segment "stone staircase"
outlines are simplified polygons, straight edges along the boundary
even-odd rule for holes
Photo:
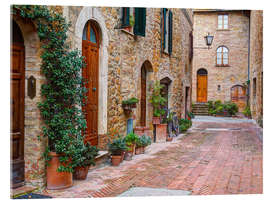
[[[197,103],[192,106],[192,111],[194,115],[201,115],[208,116],[208,107],[207,103]]]

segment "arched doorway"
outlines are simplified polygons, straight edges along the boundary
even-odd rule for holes
[[[24,184],[24,178],[25,180],[24,171],[25,167],[24,154],[24,111],[25,89],[25,52],[24,41],[22,33],[19,27],[15,21],[12,21],[12,33],[11,56],[11,96],[10,100],[11,126],[11,155],[12,181],[12,187],[18,187]]]
[[[87,123],[87,128],[85,134],[85,141],[89,141],[92,145],[96,146],[98,143],[98,109],[99,75],[99,46],[100,42],[99,31],[94,21],[88,21],[85,26],[83,30],[82,41],[82,54],[85,58],[86,67],[83,70],[83,77],[86,83],[85,86],[88,91],[86,95],[87,99],[86,104],[83,109],[84,111]]]
[[[208,76],[207,70],[203,69],[199,69],[197,72],[197,102],[202,103],[208,102],[207,101],[207,74]]]
[[[240,112],[242,112],[244,109],[246,105],[246,88],[244,86],[240,85],[236,85],[231,88],[231,101],[236,104],[237,104],[238,107]]]

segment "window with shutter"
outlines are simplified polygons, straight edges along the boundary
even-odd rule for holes
[[[171,11],[163,7],[162,12],[162,47],[163,52],[168,54],[171,55],[172,51],[172,43],[173,35],[172,37],[173,29],[173,15]]]
[[[134,35],[145,36],[146,18],[146,8],[128,8],[124,7],[123,9],[122,7],[122,23],[121,28],[129,32],[129,33],[133,33]]]

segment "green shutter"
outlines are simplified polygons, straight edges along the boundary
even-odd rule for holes
[[[129,22],[130,14],[130,8],[126,7],[122,8],[122,27],[126,27],[130,26],[130,20]]]
[[[162,31],[163,38],[162,40],[163,44],[162,42],[163,46],[163,50],[165,50],[166,39],[165,41],[166,37],[166,8],[161,9],[163,10],[162,15],[163,13],[163,33]]]
[[[169,11],[169,38],[168,42],[169,40],[169,45],[168,49],[170,56],[172,52],[172,39],[173,35],[172,37],[173,31],[173,15],[171,11]]]
[[[135,35],[144,36],[145,36],[146,19],[146,8],[135,8],[135,18],[134,33]]]

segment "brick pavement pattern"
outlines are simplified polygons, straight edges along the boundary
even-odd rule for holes
[[[110,197],[117,196],[132,187],[140,187],[163,188],[178,190],[186,190],[191,191],[193,195],[234,194],[261,194],[263,190],[262,151],[262,141],[257,135],[260,130],[258,126],[251,122],[240,121],[236,122],[215,122],[214,120],[206,121],[197,120],[193,122],[193,126],[184,136],[169,143],[154,143],[146,150],[146,154],[140,155],[136,155],[132,161],[124,161],[117,168],[109,165],[89,172],[86,181],[75,181],[74,186],[68,189],[55,191],[43,191],[43,194],[49,195],[55,197]]]

